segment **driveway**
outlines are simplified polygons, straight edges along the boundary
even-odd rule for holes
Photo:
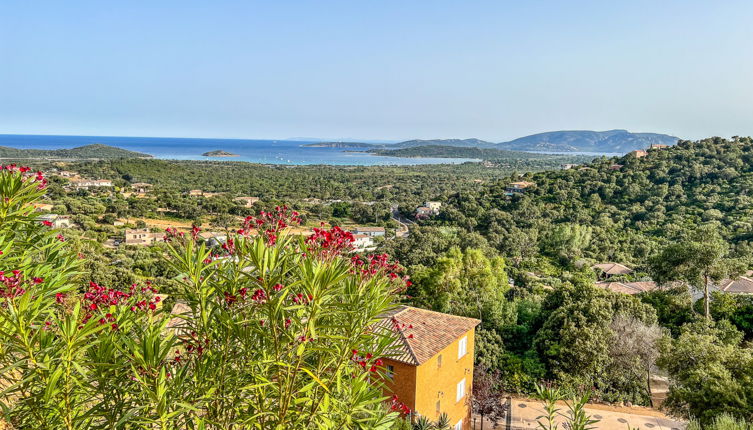
[[[598,404],[593,404],[585,409],[592,418],[601,420],[593,427],[599,429],[605,429],[626,430],[630,429],[651,430],[685,430],[686,423],[672,419],[656,410],[640,407],[616,407]],[[496,425],[486,420],[484,424],[484,430],[531,430],[538,429],[537,418],[545,413],[541,402],[524,399],[508,399],[509,414]],[[480,417],[474,416],[475,425],[474,430],[481,429]],[[560,407],[560,414],[566,415],[568,409],[563,402]],[[564,415],[558,421],[560,430],[564,428]]]

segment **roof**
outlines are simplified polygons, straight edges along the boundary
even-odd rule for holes
[[[386,228],[382,227],[356,227],[355,230],[358,231],[377,232],[384,232]]]
[[[394,354],[391,359],[412,365],[418,365],[423,364],[469,331],[475,328],[481,321],[477,319],[463,317],[406,306],[400,306],[385,314],[381,326],[392,329],[398,334],[398,338],[394,345],[395,349]]]
[[[521,188],[526,188],[535,185],[533,182],[524,181],[520,181],[518,182],[512,182],[511,181],[510,186]]]
[[[601,282],[596,282],[594,286],[614,292],[626,294],[636,294],[651,291],[657,288],[656,283],[652,281],[636,282],[614,282],[605,281]]]
[[[604,274],[611,275],[616,275],[629,274],[633,272],[633,270],[621,264],[617,263],[602,263],[591,266],[595,269],[600,269]]]
[[[728,279],[721,281],[719,285],[719,289],[724,292],[728,293],[749,294],[753,294],[753,279],[746,276],[741,277],[733,280],[732,279]]]

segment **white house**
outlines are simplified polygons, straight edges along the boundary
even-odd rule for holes
[[[385,236],[385,227],[354,227],[353,233],[357,235],[360,234],[366,235],[372,237],[376,237]]]

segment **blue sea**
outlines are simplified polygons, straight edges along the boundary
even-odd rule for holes
[[[98,143],[149,154],[159,159],[192,160],[242,161],[256,163],[290,165],[407,165],[430,164],[457,164],[470,161],[480,161],[475,159],[423,158],[403,158],[379,156],[347,149],[306,147],[301,146],[315,142],[280,140],[214,139],[194,138],[121,137],[107,136],[68,136],[46,135],[0,135],[0,146],[4,146],[22,149],[63,149]],[[200,154],[214,150],[222,150],[240,155],[238,157],[205,157]]]

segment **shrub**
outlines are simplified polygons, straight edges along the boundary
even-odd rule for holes
[[[187,235],[170,229],[166,234],[168,260],[178,275],[170,313],[154,285],[134,285],[123,289],[109,288],[93,282],[81,289],[82,258],[62,235],[39,222],[31,204],[44,193],[44,176],[9,166],[0,171],[0,370],[0,401],[5,419],[18,428],[73,429],[103,428],[216,429],[253,428],[269,429],[322,428],[389,429],[399,414],[385,405],[380,384],[383,358],[393,340],[393,333],[379,324],[381,314],[390,309],[406,281],[385,255],[366,257],[350,256],[352,236],[340,229],[318,230],[308,240],[286,234],[286,225],[298,217],[285,208],[246,220],[243,228],[229,238],[221,254],[214,254],[198,240],[198,228]]]

